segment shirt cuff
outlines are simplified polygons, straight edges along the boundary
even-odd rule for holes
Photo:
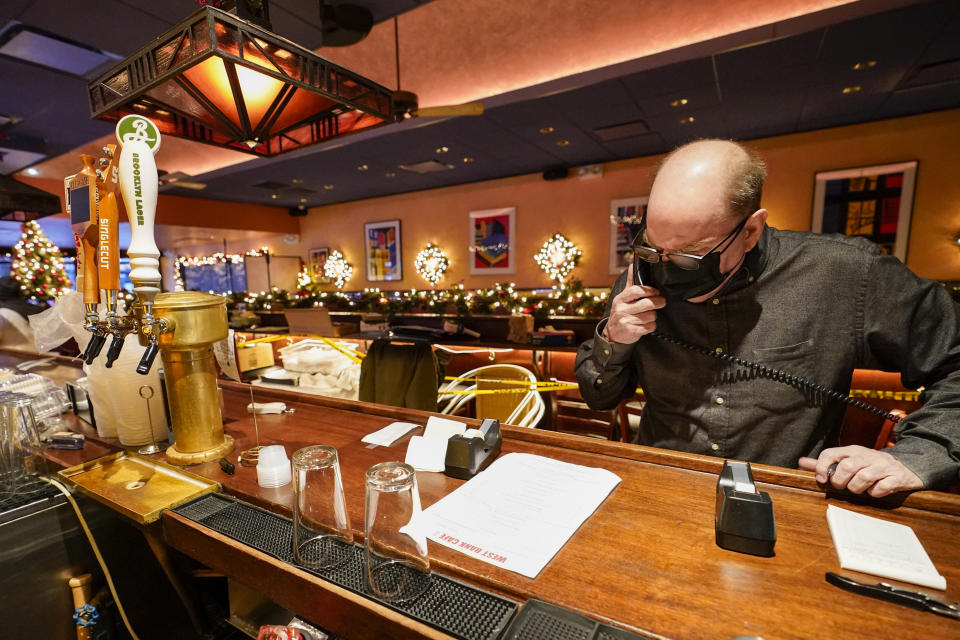
[[[608,341],[603,334],[607,322],[609,318],[604,318],[598,324],[595,331],[593,355],[601,370],[603,370],[624,365],[629,361],[633,350],[634,344],[627,344]]]

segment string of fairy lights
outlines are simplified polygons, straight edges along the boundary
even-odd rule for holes
[[[417,274],[423,278],[433,286],[436,286],[449,266],[450,262],[445,253],[438,247],[432,243],[428,243],[426,247],[417,254],[414,265]]]
[[[48,239],[36,221],[28,221],[23,224],[21,238],[13,248],[11,270],[11,274],[18,282],[25,297],[32,302],[41,302],[57,299],[69,290],[72,284],[66,275],[63,257],[58,247]]]

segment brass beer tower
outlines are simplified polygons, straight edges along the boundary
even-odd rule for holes
[[[225,299],[221,296],[198,292],[173,292],[156,294],[153,311],[157,319],[165,327],[158,337],[175,443],[167,449],[166,456],[169,462],[179,465],[191,465],[222,458],[234,450],[233,437],[224,434],[219,404],[213,349],[214,343],[227,337],[228,329]]]
[[[114,336],[105,361],[109,368],[118,357],[127,333],[135,332],[141,345],[146,347],[136,372],[147,375],[159,350],[164,367],[164,376],[175,443],[167,449],[167,461],[179,465],[192,465],[224,457],[234,449],[233,439],[223,433],[212,345],[229,335],[224,297],[196,292],[160,292],[159,251],[154,240],[154,223],[157,201],[158,177],[154,156],[160,145],[160,134],[153,122],[139,115],[127,115],[117,123],[117,139],[123,149],[118,158],[113,144],[108,146],[97,170],[89,159],[84,159],[85,171],[65,179],[69,204],[72,198],[77,210],[73,220],[81,263],[87,270],[87,328],[93,335],[83,355],[89,365],[98,355],[108,335]],[[131,227],[131,241],[128,251],[131,267],[130,277],[138,300],[124,317],[117,313],[117,296],[119,288],[115,189],[119,187]],[[106,302],[106,317],[102,320],[97,309],[97,289]],[[87,248],[82,242],[88,236],[99,237],[99,247]]]

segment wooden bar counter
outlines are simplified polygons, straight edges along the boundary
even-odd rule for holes
[[[773,500],[778,534],[774,558],[761,558],[720,549],[714,542],[715,487],[722,460],[543,431],[504,427],[503,453],[524,452],[610,470],[623,480],[534,580],[429,542],[433,570],[518,601],[538,598],[649,637],[686,638],[733,638],[739,636],[771,638],[960,638],[960,622],[837,589],[824,581],[825,571],[845,572],[863,582],[876,583],[881,578],[840,571],[824,513],[829,503],[912,527],[947,583],[946,599],[960,601],[960,495],[921,491],[897,502],[851,501],[847,495],[824,494],[808,472],[754,465],[754,477]],[[241,582],[310,621],[348,639],[449,638],[445,634],[219,534],[168,510],[161,519],[166,543],[207,566]],[[255,387],[256,401],[285,401],[295,414],[258,416],[260,444],[283,444],[289,455],[305,445],[324,444],[338,448],[349,514],[358,541],[362,540],[364,509],[364,471],[377,462],[403,459],[409,436],[390,447],[368,448],[359,438],[398,419],[425,425],[429,413]],[[235,476],[226,475],[215,462],[188,468],[220,483],[227,494],[289,517],[292,500],[292,486],[266,490],[257,485],[255,468],[237,465]],[[235,438],[238,452],[255,445],[253,419],[245,410],[250,398],[248,386],[224,381],[225,431]],[[423,507],[429,506],[463,482],[441,474],[417,472]]]
[[[828,504],[833,503],[913,527],[940,572],[947,577],[947,598],[960,600],[960,496],[930,492],[914,493],[902,505],[850,504],[817,488],[810,473],[754,465],[755,478],[774,501],[778,533],[775,557],[760,558],[722,550],[714,542],[715,487],[722,460],[547,432],[504,427],[504,452],[527,452],[583,465],[607,468],[623,480],[535,579],[529,579],[429,542],[434,570],[519,601],[537,597],[638,633],[675,638],[731,638],[742,635],[776,638],[958,637],[960,622],[842,591],[824,582],[824,572],[840,570],[824,515]],[[247,584],[308,619],[348,638],[447,637],[436,631],[239,544],[168,511],[162,519],[168,544]],[[363,539],[364,471],[379,461],[403,459],[409,436],[390,447],[369,449],[359,438],[397,419],[424,424],[429,413],[258,389],[256,401],[284,400],[295,414],[258,417],[261,444],[284,444],[288,454],[310,444],[330,444],[338,449],[351,521],[358,540]],[[221,483],[228,494],[289,516],[292,488],[262,489],[256,483],[255,469],[238,466],[235,476],[225,475],[214,462],[190,468]],[[253,445],[253,419],[244,412],[250,395],[246,386],[225,382],[226,431],[236,439],[239,451]],[[424,508],[435,502],[463,482],[438,473],[417,473]],[[877,582],[878,578],[860,575],[862,581]]]

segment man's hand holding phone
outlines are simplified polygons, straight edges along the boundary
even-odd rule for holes
[[[634,268],[631,264],[627,269],[626,287],[612,300],[610,315],[604,330],[604,337],[611,342],[626,344],[632,344],[656,329],[656,310],[665,307],[665,301],[656,288],[634,283]]]

